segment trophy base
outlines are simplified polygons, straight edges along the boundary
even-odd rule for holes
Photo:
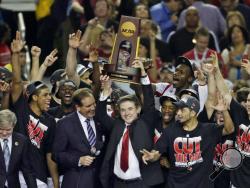
[[[141,75],[140,70],[139,68],[128,67],[119,69],[117,71],[115,64],[105,64],[104,67],[104,74],[107,74],[110,78],[112,80],[119,82],[132,83],[136,84],[140,84],[140,79]]]

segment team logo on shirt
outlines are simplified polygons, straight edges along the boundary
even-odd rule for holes
[[[30,117],[27,127],[28,129],[28,133],[31,143],[37,147],[38,148],[40,148],[40,145],[42,140],[44,136],[44,131],[48,131],[46,130],[49,128],[40,122],[39,123],[39,119],[34,118],[31,114],[29,117]]]
[[[214,165],[218,166],[222,166],[221,159],[224,152],[225,151],[229,148],[232,148],[233,146],[233,141],[231,140],[227,140],[223,143],[220,143],[216,145],[215,150],[214,159],[213,161]]]
[[[239,127],[238,131],[238,135],[236,137],[236,148],[244,155],[248,157],[250,157],[250,126],[247,126],[243,124],[242,123]]]
[[[202,159],[201,153],[202,153],[200,148],[201,136],[197,136],[199,137],[191,137],[193,138],[185,137],[178,137],[174,140],[175,162],[175,166],[178,167],[189,167],[195,164],[203,162],[203,157]]]

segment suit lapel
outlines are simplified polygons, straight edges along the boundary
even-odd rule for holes
[[[81,138],[82,142],[90,148],[90,145],[86,135],[85,134],[84,130],[83,129],[82,125],[78,116],[77,112],[74,113],[75,119],[74,117],[75,123],[73,124],[75,124],[77,131],[78,135],[79,133],[79,138]]]
[[[12,138],[12,143],[11,154],[9,164],[9,169],[11,169],[12,165],[16,163],[13,162],[15,161],[15,157],[17,156],[16,152],[17,154],[20,147],[20,142],[16,135],[13,133]]]
[[[139,132],[137,131],[138,129],[138,121],[134,121],[132,125],[131,124],[130,135],[130,139],[132,147],[136,156],[139,161],[140,157],[140,152],[139,152],[141,148],[140,147],[139,145],[142,143],[139,143],[139,140],[142,140],[142,138],[138,139],[139,137],[137,136]]]
[[[1,169],[6,169],[5,165],[4,156],[1,145],[0,143],[0,169]],[[3,171],[6,173],[6,170]],[[1,174],[1,170],[0,171]]]
[[[103,130],[99,122],[94,118],[94,120],[93,118],[95,126],[96,132],[96,139],[102,141],[101,135],[102,136],[104,131]]]
[[[118,127],[117,136],[115,142],[116,148],[122,138],[123,137],[123,133],[126,126],[124,122],[121,121],[121,124],[115,125],[116,126],[120,126]]]
[[[114,125],[115,127],[113,128],[111,136],[109,142],[105,158],[107,159],[105,160],[111,160],[114,156],[116,152],[117,148],[117,147],[119,143],[122,138],[124,129],[125,129],[125,125],[124,122],[117,120],[116,121]]]

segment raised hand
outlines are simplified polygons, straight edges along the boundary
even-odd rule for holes
[[[81,37],[82,33],[79,29],[76,33],[73,33],[69,35],[69,42],[68,40],[69,44],[69,47],[76,49],[80,46],[81,42],[80,39],[81,41]]]
[[[137,68],[144,69],[144,67],[143,62],[144,58],[138,58],[140,57],[136,58],[135,59],[132,63],[132,67]]]
[[[99,56],[97,48],[96,49],[92,43],[89,45],[89,58],[85,58],[84,60],[91,62],[98,62],[98,58]]]
[[[211,108],[215,109],[216,110],[221,112],[226,111],[229,109],[229,106],[224,97],[223,97],[218,91],[217,96],[218,101],[216,106],[212,105],[211,104]]]
[[[54,62],[59,58],[55,55],[57,55],[58,51],[59,50],[55,49],[45,58],[45,60],[43,64],[47,67],[48,67],[54,64]]]
[[[41,48],[40,48],[36,46],[32,46],[31,51],[32,56],[35,57],[40,57],[41,52]]]
[[[14,38],[11,44],[11,51],[14,53],[19,53],[21,51],[25,44],[25,40],[24,42],[21,38],[21,35],[19,31],[16,31],[16,35],[15,40]]]
[[[196,68],[195,72],[194,70],[194,75],[197,80],[200,86],[201,85],[205,85],[207,82],[206,76],[205,75],[201,69],[197,67]]]
[[[241,66],[249,75],[250,73],[250,63],[249,59],[242,59]]]
[[[214,70],[215,66],[214,67],[214,63],[202,63],[201,66],[201,70],[206,73],[208,74],[212,74]]]
[[[83,14],[84,14],[84,7],[77,1],[73,1],[72,4],[72,9],[78,13]]]
[[[88,26],[92,27],[96,27],[99,22],[98,18],[96,17],[88,21]]]
[[[100,78],[101,83],[101,87],[103,91],[103,94],[106,96],[110,96],[110,95],[112,91],[111,85],[111,81],[109,77],[110,76],[105,75],[101,75]]]
[[[212,62],[213,66],[217,69],[219,69],[219,65],[217,53],[215,51],[211,54]]]

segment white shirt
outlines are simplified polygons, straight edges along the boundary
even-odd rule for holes
[[[77,113],[79,118],[85,134],[88,140],[89,137],[87,127],[87,123],[85,122],[87,118],[83,116],[83,115],[78,112]],[[95,124],[93,118],[90,119],[90,124],[95,134],[96,137],[96,131]]]
[[[120,163],[122,146],[122,142],[123,136],[122,136],[116,150],[114,168],[114,174],[121,179],[126,180],[142,177],[141,176],[139,165],[139,162],[136,156],[132,147],[130,137],[129,140],[129,167],[125,173],[120,167]],[[123,134],[124,135],[127,129],[128,128],[125,128]]]
[[[7,143],[9,150],[9,151],[11,155],[12,143],[12,135],[7,138],[8,139],[8,143]],[[2,151],[3,153],[4,140],[5,139],[0,138],[0,143],[1,145]],[[6,179],[5,186],[8,187],[8,183]]]

